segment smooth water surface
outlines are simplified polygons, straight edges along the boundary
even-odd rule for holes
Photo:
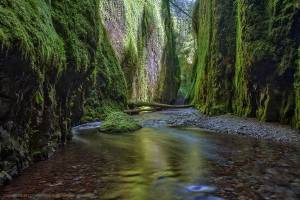
[[[278,146],[265,141],[233,135],[221,134],[193,127],[170,127],[163,125],[158,125],[154,127],[145,127],[138,131],[122,134],[105,134],[98,132],[99,123],[91,123],[73,128],[74,139],[66,146],[59,150],[50,158],[32,165],[8,185],[0,189],[0,195],[20,200],[20,194],[30,194],[37,199],[43,199],[43,197],[68,199],[74,198],[89,199],[126,199],[139,200],[156,199],[160,200],[187,199],[252,199],[263,198],[276,199],[282,195],[297,199],[299,195],[299,154],[297,149],[293,149],[287,146]],[[291,176],[293,182],[287,179],[287,183],[281,184],[286,176]]]

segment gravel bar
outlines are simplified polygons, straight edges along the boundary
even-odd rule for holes
[[[283,125],[277,122],[262,122],[254,118],[248,118],[238,117],[231,114],[226,114],[218,116],[210,116],[206,115],[195,109],[191,108],[184,109],[170,109],[162,111],[158,111],[165,115],[167,124],[177,126],[195,126],[200,128],[207,129],[218,132],[232,134],[239,134],[245,136],[249,136],[257,138],[263,138],[269,140],[278,142],[299,144],[300,138],[300,134],[299,130],[294,129],[287,125]]]

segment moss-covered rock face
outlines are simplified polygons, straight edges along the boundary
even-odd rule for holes
[[[66,67],[66,57],[63,39],[57,33],[52,21],[51,4],[47,1],[9,1],[4,0],[0,2],[0,13],[1,17],[0,28],[0,105],[0,136],[1,144],[0,148],[1,154],[0,171],[5,172],[11,177],[16,176],[24,167],[28,166],[31,161],[31,156],[33,152],[44,149],[42,157],[47,157],[52,154],[54,148],[59,145],[65,143],[71,130],[67,132],[64,113],[57,115],[58,110],[57,101],[58,93],[56,93],[55,88],[60,76]],[[62,123],[58,123],[60,118]]]
[[[99,25],[101,27],[100,32],[100,41],[96,53],[94,65],[96,66],[91,76],[87,80],[89,87],[85,87],[84,114],[83,118],[80,122],[96,121],[104,118],[110,113],[114,111],[123,111],[127,106],[127,86],[124,74],[121,67],[114,50],[111,44],[104,26],[101,21]]]
[[[299,96],[297,96],[299,77],[295,71],[297,67],[299,41],[300,37],[298,33],[300,28],[299,19],[299,7],[296,0],[290,1],[239,1],[231,0],[227,1],[213,0],[209,2],[198,0],[195,6],[194,16],[198,19],[199,23],[194,23],[194,27],[198,35],[198,47],[194,62],[194,75],[190,87],[190,98],[200,110],[208,114],[219,114],[227,112],[233,112],[238,115],[247,117],[254,116],[263,121],[279,121],[283,123],[299,124],[299,107]]]
[[[284,123],[291,123],[293,118],[295,105],[295,100],[293,87],[296,64],[296,60],[298,59],[297,50],[300,38],[297,33],[300,27],[298,22],[299,18],[299,14],[296,8],[296,1],[266,1],[264,2],[249,2],[247,3],[239,2],[237,16],[237,50],[235,68],[234,86],[235,90],[233,105],[234,110],[237,114],[247,116],[255,116],[261,120],[266,121],[280,121]]]
[[[146,100],[154,99],[166,102],[174,101],[179,85],[179,73],[178,62],[174,49],[174,41],[170,18],[169,5],[167,0],[128,1],[72,0],[28,0],[24,1],[10,0],[0,0],[0,137],[1,142],[0,149],[1,154],[0,167],[3,181],[8,181],[7,177],[13,177],[31,162],[50,156],[56,147],[64,144],[72,138],[71,126],[86,121],[92,121],[102,119],[111,112],[126,109],[127,97]]]
[[[210,1],[196,1],[194,6],[193,17],[197,22],[193,20],[193,27],[197,35],[197,43],[198,47],[193,62],[193,71],[189,88],[190,95],[188,99],[194,102],[196,107],[206,114],[214,115],[223,113],[231,109],[232,88],[231,84],[231,80],[234,73],[235,51],[235,11],[233,5],[234,1],[221,1],[214,0]]]
[[[115,1],[100,1],[100,8],[102,15],[102,20],[107,31],[102,31],[104,28],[101,22],[100,36],[101,44],[99,44],[96,54],[95,65],[100,67],[95,68],[93,74],[90,78],[89,89],[84,88],[84,117],[79,122],[95,121],[103,119],[111,112],[125,110],[127,97],[130,100],[138,100],[170,102],[174,102],[179,85],[180,80],[179,76],[180,72],[177,56],[175,54],[175,48],[173,32],[170,18],[169,5],[167,1],[131,1],[117,0]],[[79,107],[74,104],[74,108]]]
[[[141,128],[141,125],[136,122],[132,117],[127,114],[120,112],[111,112],[105,120],[103,124],[101,124],[100,129],[101,132],[110,133],[120,133],[133,131],[137,130]]]
[[[191,17],[195,1],[183,0],[176,0],[176,4],[170,4],[171,11],[171,15],[173,20],[173,28],[175,33],[176,43],[176,53],[178,56],[179,63],[181,71],[181,83],[179,91],[176,100],[176,104],[184,104],[187,93],[187,88],[188,84],[187,80],[190,80],[193,73],[192,71],[193,59],[197,46],[196,34],[192,31],[192,23],[193,19]]]
[[[95,96],[108,103],[98,104],[97,108],[105,105],[106,110],[117,104],[123,110],[126,106],[126,84],[124,75],[111,47],[99,15],[99,0],[91,0],[83,1],[75,0],[53,1],[43,0],[34,0],[20,1],[2,0],[0,4],[0,102],[0,138],[1,142],[0,149],[1,154],[0,169],[3,177],[11,177],[15,176],[32,162],[50,156],[56,147],[63,145],[72,138],[71,125],[77,124],[84,114],[83,104],[85,96],[96,88]]]
[[[175,53],[175,43],[170,15],[169,0],[138,0],[134,1],[128,0],[116,0],[114,1],[101,1],[100,6],[103,13],[103,21],[107,29],[110,40],[115,50],[124,72],[128,88],[128,96],[130,100],[159,101],[169,103],[175,101],[180,82],[180,71],[178,59]]]

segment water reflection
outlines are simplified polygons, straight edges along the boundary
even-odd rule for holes
[[[299,160],[298,150],[287,146],[280,146],[265,141],[233,135],[220,134],[192,127],[174,127],[156,126],[156,128],[146,127],[138,131],[124,134],[117,134],[113,135],[100,133],[97,130],[100,123],[94,123],[74,128],[74,140],[64,148],[59,150],[49,159],[35,164],[23,172],[21,176],[13,180],[11,184],[0,189],[0,196],[6,195],[18,199],[14,194],[28,193],[35,194],[71,194],[78,198],[113,199],[128,199],[132,200],[149,199],[167,200],[176,199],[235,199],[242,198],[247,199],[270,196],[278,182],[284,180],[277,177],[291,177],[284,186],[286,191],[295,191],[290,197],[297,199],[300,192],[296,181],[287,169],[294,169],[291,173],[299,175]],[[276,192],[275,197],[281,197]]]
[[[155,188],[155,194],[159,195],[162,191],[158,190],[159,183],[163,182],[162,186],[170,191],[177,190],[181,187],[185,188],[200,181],[202,173],[204,172],[203,167],[206,163],[202,148],[199,142],[200,138],[194,138],[190,136],[186,136],[180,137],[181,130],[173,130],[168,134],[165,133],[166,130],[162,130],[150,128],[143,128],[140,130],[132,133],[115,135],[105,134],[95,132],[87,135],[83,132],[76,135],[76,140],[82,140],[82,137],[90,142],[84,144],[95,154],[102,153],[105,158],[108,162],[106,165],[113,166],[109,174],[105,173],[99,175],[101,182],[114,185],[114,190],[109,191],[104,195],[107,199],[119,197],[130,199],[146,199],[150,197],[149,191]],[[168,193],[170,199],[174,198],[174,193]],[[164,191],[162,195],[167,195]],[[173,190],[169,189],[173,186]]]

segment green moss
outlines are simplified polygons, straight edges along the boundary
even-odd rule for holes
[[[296,57],[295,46],[300,39],[292,32],[299,29],[299,25],[294,22],[295,12],[294,13],[295,3],[286,1],[282,2],[265,1],[252,3],[248,2],[239,2],[237,7],[238,11],[237,44],[235,72],[235,97],[233,102],[234,112],[239,115],[246,116],[255,116],[263,121],[276,121],[278,120],[287,122],[292,118],[288,110],[292,110],[294,104],[291,100],[292,91],[289,89],[293,83],[293,68]],[[282,80],[287,80],[283,86]]]
[[[91,87],[87,92],[86,96],[88,97],[85,102],[85,114],[83,118],[83,122],[90,121],[96,121],[104,118],[111,112],[124,110],[127,106],[127,87],[124,74],[114,51],[111,45],[106,31],[102,23],[100,23],[100,39],[98,45],[94,63],[95,68],[88,82],[93,82]]]
[[[128,97],[132,97],[133,95],[133,88],[134,78],[136,74],[136,70],[138,69],[138,56],[134,45],[132,40],[131,39],[127,48],[126,48],[124,53],[124,57],[121,64],[122,68],[124,72],[128,88]]]
[[[52,68],[57,68],[60,72],[64,69],[66,58],[65,54],[64,43],[56,32],[53,23],[51,16],[51,5],[44,0],[38,1],[33,0],[23,1],[16,1],[4,0],[0,2],[0,13],[1,17],[0,26],[0,38],[1,50],[5,50],[7,51],[14,48],[20,49],[22,51],[23,57],[31,63],[31,68],[40,74],[44,74],[44,69],[48,70]]]
[[[298,59],[297,63],[298,65],[296,69],[297,69],[295,74],[295,78],[294,89],[296,102],[295,109],[295,118],[294,116],[293,121],[295,125],[295,126],[299,131],[300,129],[300,97],[300,59]],[[300,57],[300,47],[298,47],[298,57]]]
[[[296,5],[297,1],[229,1],[218,0],[207,2],[198,0],[195,5],[193,16],[197,18],[199,23],[194,22],[193,27],[197,34],[198,49],[195,55],[193,70],[194,74],[191,81],[189,100],[193,101],[196,107],[207,114],[219,114],[223,112],[233,112],[237,115],[247,117],[256,117],[263,121],[279,121],[283,123],[297,124],[294,110],[299,98],[294,95],[293,86],[298,83],[298,75],[294,76],[297,65],[299,42],[300,37],[298,33],[300,29],[299,18],[299,10]]]
[[[127,87],[124,75],[118,60],[115,54],[114,50],[111,45],[105,29],[103,25],[101,25],[101,35],[100,42],[98,45],[98,47],[95,61],[96,71],[97,76],[96,77],[98,86],[102,91],[103,98],[107,98],[115,101],[125,103],[127,96]]]
[[[85,101],[84,112],[85,113],[81,121],[81,122],[85,123],[86,122],[99,121],[105,119],[111,112],[122,111],[126,106],[125,104],[121,102],[113,101],[109,99],[104,100],[100,101],[96,96],[93,97],[89,95],[90,97]]]
[[[193,29],[196,34],[199,32],[199,25],[200,25],[198,21],[199,18],[200,20],[200,15],[199,11],[200,9],[201,1],[197,0],[194,5],[192,13],[192,18],[196,20],[194,20],[192,21],[192,25]]]
[[[128,98],[131,100],[136,100],[153,101],[151,100],[170,102],[175,100],[180,80],[180,71],[177,57],[175,53],[175,48],[173,32],[170,19],[169,4],[168,0],[156,1],[145,1],[141,0],[133,1],[126,0],[126,1],[115,3],[111,1],[102,1],[100,8],[104,16],[103,20],[109,32],[110,39],[121,63],[121,66],[124,72],[128,88]]]
[[[175,38],[174,33],[172,26],[173,22],[171,21],[170,14],[170,8],[169,1],[163,0],[161,7],[163,8],[164,22],[164,28],[166,32],[166,43],[164,47],[164,52],[162,57],[163,61],[163,69],[159,75],[158,84],[158,94],[156,94],[155,100],[158,101],[168,103],[174,103],[177,95],[177,91],[179,90],[181,79],[180,80],[181,71],[179,63],[178,57],[175,52],[176,52]]]
[[[12,120],[13,130],[18,129],[14,134],[17,140],[12,139],[6,155],[2,156],[3,163],[0,167],[10,169],[17,164],[18,168],[21,169],[26,166],[31,155],[37,159],[44,157],[58,144],[63,145],[72,138],[71,125],[71,119],[78,122],[83,114],[82,102],[84,101],[83,94],[85,93],[89,105],[84,108],[86,115],[84,120],[89,121],[102,119],[110,113],[116,110],[122,110],[126,108],[127,90],[124,74],[110,42],[109,38],[101,21],[102,14],[99,10],[99,0],[88,0],[84,1],[76,0],[0,0],[0,55],[5,58],[1,61],[1,67],[5,66],[2,72],[7,82],[16,81],[6,92],[10,94],[10,99],[15,99],[13,94],[23,94],[12,105],[15,109],[13,120],[8,118],[3,121]],[[6,160],[10,160],[16,158],[11,166],[5,165]],[[47,140],[54,142],[47,145]],[[136,40],[133,36],[135,46]],[[22,53],[22,58],[18,57]]]
[[[75,0],[65,0],[63,1],[52,1],[51,5],[53,9],[52,14],[54,24],[56,29],[60,36],[64,39],[64,43],[67,49],[66,54],[68,61],[68,68],[71,68],[77,72],[82,71],[86,71],[90,66],[93,59],[93,55],[95,52],[99,36],[99,28],[97,28],[100,19],[97,10],[95,7],[99,6],[99,2],[96,0],[83,1]]]
[[[193,27],[197,35],[197,49],[192,67],[192,71],[191,82],[189,86],[187,99],[195,104],[195,107],[207,114],[215,115],[230,112],[231,108],[231,98],[232,94],[231,87],[231,82],[233,71],[232,69],[234,64],[234,55],[230,54],[235,50],[235,45],[232,43],[235,37],[235,19],[232,1],[221,2],[217,1],[203,2],[197,1],[194,7],[193,16],[199,23],[193,22]],[[225,41],[224,38],[228,38]]]
[[[232,106],[235,114],[246,117],[251,115],[252,110],[250,100],[249,93],[247,85],[248,84],[246,79],[248,75],[246,70],[250,67],[251,63],[246,59],[250,59],[244,56],[248,54],[247,48],[247,44],[243,40],[246,30],[245,26],[247,25],[246,18],[245,7],[248,7],[242,2],[237,3],[237,4],[237,26],[236,47],[236,51],[235,74],[234,81],[235,97],[233,100]]]
[[[101,132],[110,133],[120,133],[138,130],[139,129],[141,128],[141,125],[134,121],[134,119],[130,116],[124,113],[120,112],[112,112],[112,113],[108,115],[103,124],[101,124],[100,129]]]

